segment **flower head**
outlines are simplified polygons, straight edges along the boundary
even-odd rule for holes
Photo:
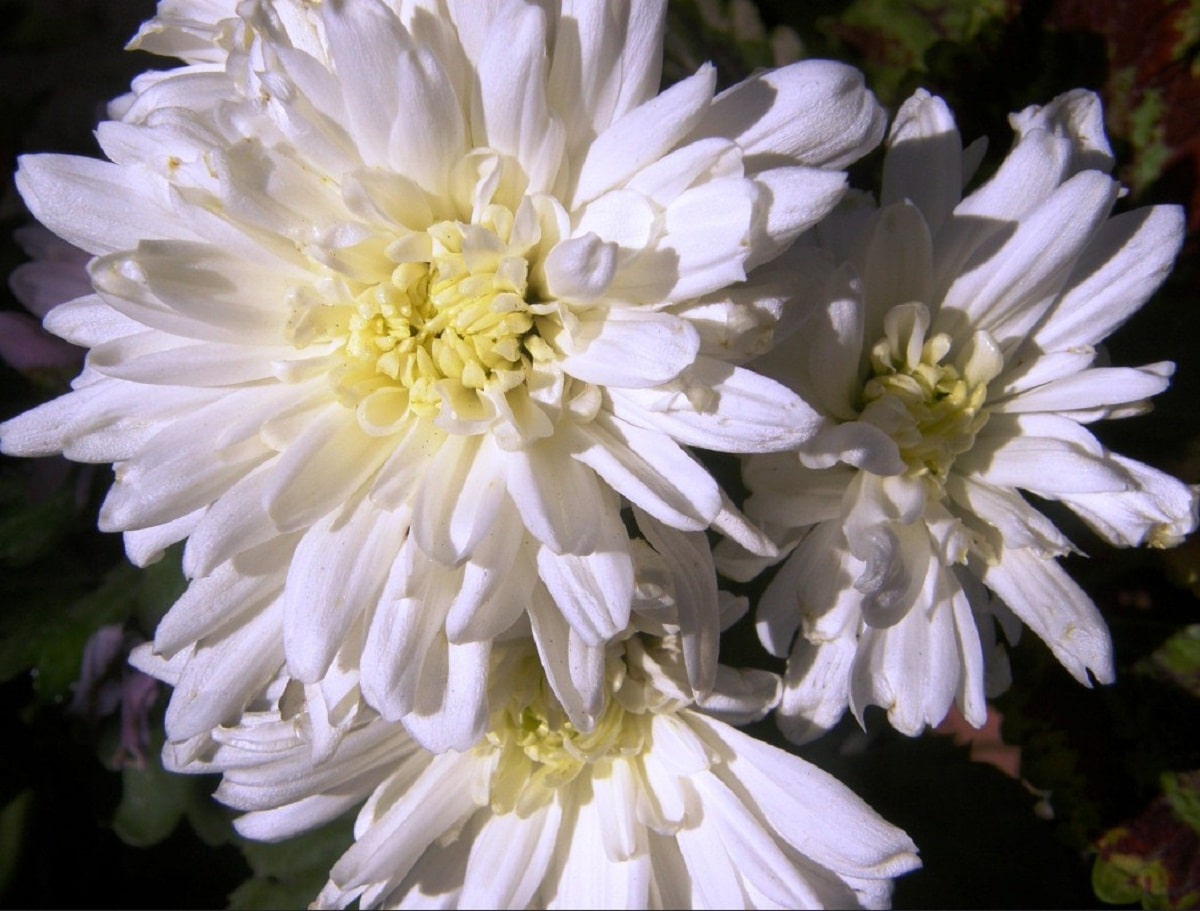
[[[305,732],[312,721],[302,712],[286,713],[283,700],[214,733],[216,749],[179,766],[184,771],[225,773],[217,797],[245,813],[235,824],[249,837],[279,839],[336,814],[366,797],[355,826],[355,842],[335,865],[315,907],[400,907],[429,906],[520,908],[524,907],[886,907],[893,878],[917,866],[913,844],[829,776],[792,755],[750,738],[693,704],[676,640],[634,635],[610,648],[605,679],[612,696],[596,726],[587,734],[574,728],[550,693],[538,657],[527,640],[496,647],[492,677],[494,707],[485,736],[470,750],[433,755],[415,746],[401,727],[371,716],[350,730],[333,758],[314,764]],[[778,679],[764,672],[727,672],[708,705],[742,721],[762,715],[777,697]]]
[[[788,734],[803,740],[834,724],[848,705],[858,716],[871,703],[885,707],[894,726],[911,734],[942,720],[953,702],[976,727],[986,719],[985,692],[1005,686],[1008,669],[995,643],[995,622],[1014,636],[1023,620],[1078,680],[1110,682],[1113,674],[1108,630],[1093,603],[1055,561],[1076,548],[1021,492],[1064,504],[1113,545],[1171,546],[1196,526],[1196,492],[1162,472],[1108,451],[1085,427],[1092,421],[1141,413],[1170,380],[1171,363],[1131,368],[1106,366],[1096,344],[1143,304],[1169,270],[1183,234],[1177,207],[1148,207],[1109,217],[1121,189],[1106,173],[1112,164],[1095,95],[1080,90],[1012,116],[1017,143],[993,177],[964,199],[959,191],[978,159],[978,148],[964,149],[944,102],[921,91],[903,105],[889,135],[880,203],[857,197],[820,227],[792,258],[802,292],[788,321],[793,335],[757,366],[789,383],[827,416],[827,428],[792,453],[747,457],[748,514],[773,530],[789,557],[762,597],[757,619],[763,641],[776,655],[790,655],[780,716]],[[729,549],[725,569],[745,576],[762,563]]]
[[[237,693],[269,680],[279,656],[298,680],[320,682],[339,654],[362,660],[363,690],[389,718],[483,696],[489,643],[526,613],[532,588],[543,586],[577,638],[594,650],[626,628],[633,596],[633,549],[619,513],[626,499],[666,526],[694,533],[716,526],[754,548],[769,549],[686,447],[748,452],[795,446],[818,429],[819,416],[786,388],[738,365],[752,348],[736,327],[756,327],[775,299],[744,279],[834,206],[844,189],[843,168],[882,134],[882,113],[855,70],[815,61],[756,76],[718,96],[709,65],[658,95],[664,3],[644,0],[616,4],[289,2],[165,3],[134,44],[183,58],[184,67],[142,76],[97,132],[109,162],[55,155],[25,157],[16,182],[40,221],[96,257],[89,268],[95,292],[54,309],[46,326],[92,351],[73,392],[0,427],[4,452],[115,463],[116,481],[102,508],[101,527],[125,532],[130,558],[143,564],[186,537],[185,570],[193,583],[155,644],[199,656],[264,648],[271,660],[241,666]],[[474,742],[483,705],[454,714],[459,747]]]

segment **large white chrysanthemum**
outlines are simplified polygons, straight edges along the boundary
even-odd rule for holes
[[[193,657],[237,651],[235,694],[267,681],[281,656],[296,679],[319,682],[348,642],[373,703],[389,719],[454,711],[460,746],[481,708],[490,640],[529,609],[526,592],[543,585],[582,646],[595,649],[627,626],[633,583],[631,544],[619,514],[623,497],[668,526],[695,532],[715,526],[752,547],[765,545],[686,447],[753,453],[794,446],[815,433],[821,418],[785,387],[738,366],[755,349],[776,297],[743,279],[834,206],[844,191],[843,168],[882,136],[882,112],[852,68],[814,61],[759,75],[716,97],[711,66],[658,95],[663,0],[616,2],[244,2],[168,2],[134,43],[185,59],[185,67],[142,76],[97,132],[108,161],[53,155],[24,157],[16,182],[38,220],[91,254],[94,293],[53,310],[45,325],[91,352],[72,393],[0,426],[4,452],[114,463],[116,480],[100,515],[103,529],[124,531],[130,558],[143,564],[186,537],[184,568],[193,583],[155,641],[165,653],[194,644]]]
[[[274,702],[213,733],[213,747],[197,757],[168,753],[169,765],[183,772],[224,772],[217,797],[245,814],[235,824],[248,837],[277,841],[319,824],[366,800],[357,818],[354,843],[335,865],[314,906],[521,908],[746,908],[887,907],[893,878],[918,866],[912,842],[831,777],[801,759],[756,740],[712,716],[715,711],[739,722],[763,715],[778,696],[778,678],[765,672],[724,672],[704,711],[693,704],[676,641],[636,635],[609,648],[607,709],[590,732],[580,732],[562,715],[529,642],[496,645],[492,677],[494,707],[486,735],[470,750],[432,754],[416,746],[402,727],[366,712],[344,735],[332,756],[313,761],[312,720],[302,704],[290,706],[286,686]]]
[[[1112,164],[1096,96],[1079,90],[1012,116],[1017,144],[989,182],[959,201],[979,150],[964,152],[951,114],[941,100],[920,91],[903,106],[889,136],[880,205],[859,198],[820,226],[813,243],[793,253],[800,298],[790,323],[793,333],[760,367],[787,382],[830,419],[830,427],[791,454],[747,457],[748,513],[773,529],[789,557],[766,590],[757,612],[760,635],[773,654],[790,655],[780,716],[785,731],[800,741],[834,724],[848,705],[860,717],[867,704],[883,705],[895,727],[909,733],[939,722],[954,701],[976,727],[985,721],[985,689],[1006,686],[1007,664],[995,641],[994,618],[1014,634],[1023,620],[1080,682],[1113,680],[1108,629],[1091,601],[1054,560],[1075,548],[1020,492],[1063,503],[1113,545],[1171,546],[1196,526],[1196,492],[1168,475],[1108,451],[1083,425],[1145,411],[1148,398],[1165,389],[1174,366],[1165,362],[1138,368],[1104,367],[1095,345],[1142,305],[1167,274],[1182,238],[1182,215],[1176,207],[1152,207],[1108,217],[1121,189],[1106,173]],[[736,575],[751,575],[761,562],[731,555],[724,568]]]

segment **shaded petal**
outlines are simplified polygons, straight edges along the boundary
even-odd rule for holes
[[[883,208],[905,200],[912,202],[921,212],[931,232],[935,233],[959,202],[963,183],[963,148],[953,115],[943,100],[919,88],[899,109],[889,132],[887,153],[884,160],[880,203]]]
[[[1066,291],[1034,332],[1031,339],[1045,352],[1096,344],[1110,334],[1143,305],[1156,288],[1164,281],[1180,248],[1184,234],[1183,210],[1175,206],[1153,206],[1119,214],[1105,222],[1079,258],[1066,285]]]
[[[788,163],[839,170],[871,150],[882,139],[886,124],[886,113],[865,85],[863,75],[853,67],[827,60],[806,60],[777,69],[760,71],[719,95],[694,135],[698,137],[719,136],[737,141],[758,163],[747,162],[752,171],[787,159]]]
[[[604,514],[594,518],[601,527],[598,533],[597,549],[587,554],[557,554],[544,547],[539,549],[537,559],[538,573],[558,607],[586,645],[599,646],[624,630],[629,620],[634,584],[633,562],[629,550],[628,535],[617,516]]]
[[[389,441],[361,432],[353,412],[334,401],[313,415],[300,435],[290,443],[275,463],[270,481],[265,490],[263,503],[272,520],[281,531],[292,531],[306,527],[344,504],[353,497],[374,474],[390,453]]]
[[[306,683],[317,683],[325,674],[355,620],[374,609],[390,567],[404,539],[408,523],[406,514],[381,512],[364,497],[344,509],[328,513],[309,529],[298,545],[288,571],[284,599],[283,641],[290,675]]]
[[[723,508],[719,488],[706,470],[664,433],[641,429],[619,418],[600,415],[591,423],[574,428],[580,443],[574,457],[590,467],[613,488],[660,521],[682,530],[699,530],[706,527]]]
[[[808,441],[823,425],[825,420],[803,400],[779,383],[745,368],[737,367],[712,358],[699,357],[682,378],[665,389],[609,389],[614,415],[630,423],[666,433],[681,443],[721,452],[765,452],[789,449]]]
[[[1089,170],[1076,175],[1050,194],[1041,204],[1020,221],[1012,235],[994,255],[968,263],[947,292],[933,328],[965,341],[968,332],[983,330],[991,333],[1001,345],[1010,351],[1034,328],[1065,284],[1077,260],[1105,220],[1119,192],[1119,185],[1103,174]]]

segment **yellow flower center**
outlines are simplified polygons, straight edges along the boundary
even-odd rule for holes
[[[1004,364],[998,348],[986,333],[977,333],[961,365],[945,362],[953,343],[949,335],[940,332],[926,337],[930,315],[922,304],[905,304],[892,309],[885,320],[886,334],[871,350],[872,378],[864,385],[863,404],[873,420],[893,437],[910,472],[940,480],[945,477],[957,456],[971,448],[976,436],[987,422],[987,383],[997,375]]]
[[[548,687],[536,656],[530,656],[518,663],[514,675],[519,682],[509,702],[493,712],[490,729],[479,749],[498,752],[491,790],[492,809],[498,813],[515,812],[525,815],[552,799],[555,791],[573,780],[587,767],[609,759],[641,753],[649,738],[649,717],[627,712],[615,698],[611,698],[590,732],[581,732],[568,720]]]
[[[523,256],[509,253],[501,237],[487,227],[444,221],[429,228],[433,249],[432,262],[403,263],[394,270],[390,281],[368,289],[358,296],[345,350],[352,367],[342,381],[361,393],[367,388],[393,382],[407,389],[409,408],[419,415],[434,415],[440,407],[444,395],[453,402],[490,387],[505,393],[523,382],[530,362],[525,342],[535,328],[526,298],[528,264]]]
[[[523,384],[534,360],[547,360],[552,352],[536,332],[537,303],[530,304],[529,265],[525,250],[511,248],[514,214],[503,206],[491,205],[476,224],[444,220],[390,248],[389,255],[406,260],[395,264],[388,279],[361,288],[350,304],[330,305],[324,300],[300,303],[293,321],[293,340],[300,346],[315,340],[342,340],[343,365],[334,372],[338,394],[352,408],[377,391],[386,390],[385,405],[372,408],[397,420],[406,414],[433,417],[447,404],[457,416],[472,420],[489,411],[480,396],[503,394]]]

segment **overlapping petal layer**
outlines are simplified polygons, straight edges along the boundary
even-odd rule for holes
[[[90,255],[93,293],[56,308],[46,325],[92,351],[73,392],[0,427],[4,452],[114,463],[116,479],[100,517],[104,529],[125,532],[130,557],[145,564],[183,538],[191,590],[164,622],[158,648],[188,656],[172,717],[231,721],[280,656],[296,679],[315,685],[334,672],[335,658],[360,666],[366,698],[439,748],[475,742],[486,714],[482,680],[490,641],[526,613],[543,627],[563,620],[582,648],[596,649],[628,625],[635,559],[619,510],[629,500],[651,519],[688,532],[717,527],[751,547],[767,547],[687,447],[753,452],[797,446],[820,429],[822,417],[785,387],[742,366],[777,303],[777,290],[746,276],[824,215],[844,192],[843,167],[879,140],[883,114],[854,69],[821,60],[792,65],[715,96],[711,66],[657,94],[665,4],[646,0],[610,4],[287,2],[165,3],[133,45],[183,58],[183,67],[142,75],[97,132],[108,161],[51,155],[25,157],[16,182],[35,216]],[[237,666],[237,685],[203,696],[204,680]],[[260,646],[273,660],[248,661]]]
[[[1111,645],[1102,616],[1055,560],[1076,548],[1021,492],[1064,504],[1113,545],[1171,546],[1197,526],[1197,491],[1162,472],[1112,453],[1085,426],[1094,420],[1138,414],[1168,383],[1173,364],[1128,368],[1105,366],[1094,346],[1144,303],[1169,271],[1183,234],[1181,211],[1165,205],[1109,216],[1119,193],[1095,95],[1080,90],[1012,116],[1017,142],[993,177],[963,199],[960,191],[971,170],[951,114],[941,100],[919,91],[904,105],[891,129],[879,207],[857,202],[834,214],[788,256],[804,287],[785,323],[793,334],[755,365],[798,391],[830,420],[830,426],[791,454],[753,455],[746,460],[747,513],[771,530],[789,557],[762,597],[757,618],[763,644],[789,661],[779,719],[786,733],[801,742],[832,726],[848,706],[858,717],[871,703],[886,708],[893,726],[911,734],[940,721],[954,703],[975,726],[985,721],[985,697],[1008,681],[996,631],[1022,622],[1039,635],[1073,676],[1084,684],[1113,680]],[[729,573],[748,577],[766,562],[729,547],[722,562]]]

